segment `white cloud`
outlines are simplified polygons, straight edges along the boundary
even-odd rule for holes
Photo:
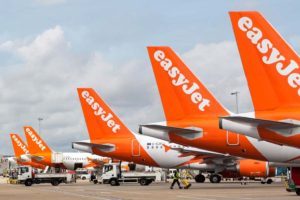
[[[24,135],[22,128],[26,124],[38,129],[38,117],[43,117],[42,126],[42,135],[52,148],[57,151],[70,150],[70,142],[88,138],[85,124],[76,91],[76,87],[94,87],[115,112],[132,130],[136,131],[139,124],[163,120],[163,115],[159,96],[150,65],[147,57],[129,60],[120,66],[106,60],[101,52],[93,52],[89,55],[73,53],[72,47],[66,39],[63,30],[60,26],[55,26],[29,41],[22,38],[14,41],[6,41],[0,45],[0,50],[9,52],[17,56],[22,62],[12,66],[7,70],[0,74],[0,116],[0,141],[1,151],[5,153],[12,152],[11,146],[8,134],[12,132]],[[246,85],[235,43],[231,42],[222,42],[215,44],[198,44],[192,49],[182,54],[184,60],[220,101],[230,108],[234,106],[234,98],[229,95],[232,90],[240,90],[241,106],[244,110],[249,108],[249,97],[247,93]],[[146,48],[140,50],[146,51]]]
[[[30,44],[26,44],[23,46],[18,47],[16,50],[20,57],[22,57],[26,62],[31,63],[36,63],[43,62],[45,58],[46,59],[59,56],[54,54],[60,54],[67,49],[68,45],[65,41],[64,35],[62,30],[60,26],[57,26],[52,29],[50,29],[46,31],[39,36],[36,37]]]
[[[77,87],[94,87],[112,108],[119,107],[121,109],[114,109],[119,116],[135,130],[137,129],[137,122],[132,119],[138,119],[143,121],[159,119],[160,112],[153,112],[152,107],[157,107],[153,100],[153,93],[155,93],[152,86],[148,84],[149,80],[148,73],[152,70],[146,67],[146,59],[138,60],[132,60],[117,66],[111,63],[107,62],[100,52],[94,52],[89,55],[80,55],[73,53],[69,45],[64,36],[64,33],[61,27],[57,26],[42,33],[31,41],[19,40],[1,43],[2,48],[8,46],[10,47],[1,49],[14,54],[20,58],[22,62],[17,65],[12,66],[7,70],[0,74],[0,88],[1,92],[0,97],[0,116],[0,133],[0,147],[5,149],[4,152],[12,152],[8,135],[11,131],[23,135],[22,125],[30,125],[38,129],[38,117],[43,117],[42,126],[42,133],[46,141],[56,150],[70,150],[70,142],[75,140],[87,138],[86,129],[76,91]]]
[[[198,44],[192,49],[188,51],[182,55],[183,59],[185,62],[205,85],[210,89],[217,99],[229,109],[235,112],[235,98],[229,94],[233,91],[239,91],[239,110],[243,112],[247,111],[252,110],[252,105],[245,77],[243,71],[242,66],[236,44],[235,42],[224,41],[219,43],[202,44]]]

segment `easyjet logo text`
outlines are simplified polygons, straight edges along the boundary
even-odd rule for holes
[[[38,138],[33,132],[30,128],[26,128],[25,132],[26,130],[26,132],[30,137],[33,142],[36,143],[36,144],[43,152],[46,148],[47,147],[43,144],[42,140],[38,139]]]
[[[277,72],[282,76],[287,78],[288,85],[293,88],[298,88],[298,94],[300,97],[300,74],[294,71],[299,68],[298,64],[293,60],[286,61],[286,59],[268,38],[263,38],[263,34],[261,30],[253,25],[253,21],[248,17],[243,17],[239,19],[238,24],[239,29],[246,33],[247,38],[248,37],[252,44],[254,44],[258,50],[262,55],[262,60],[264,64],[270,65],[276,68]]]
[[[104,122],[106,122],[107,127],[111,128],[111,129],[113,133],[117,133],[120,128],[120,125],[116,123],[114,119],[113,120],[113,115],[104,110],[97,101],[96,102],[94,97],[90,95],[88,91],[82,91],[81,95],[86,101],[90,106],[90,108],[94,111],[93,114]]]
[[[190,98],[191,102],[197,105],[198,105],[198,109],[201,111],[205,111],[205,107],[210,106],[210,100],[203,98],[202,94],[200,92],[200,88],[198,84],[194,82],[190,82],[185,76],[185,75],[181,73],[177,66],[173,66],[173,65],[172,61],[168,58],[166,57],[164,52],[160,50],[156,50],[154,54],[154,57],[156,61],[160,62],[160,66],[162,67],[164,71],[166,71],[171,79],[171,83],[176,87],[181,87],[182,91],[187,95],[191,97]]]
[[[29,154],[29,152],[26,147],[25,144],[24,144],[20,141],[16,135],[12,135],[12,138],[13,140],[20,149],[22,149],[22,150],[25,154]]]

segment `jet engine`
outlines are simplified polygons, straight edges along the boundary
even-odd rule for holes
[[[276,172],[276,168],[274,167],[270,167],[268,162],[263,161],[259,161],[255,160],[246,159],[244,160],[239,160],[237,165],[236,168],[240,176],[253,177],[270,177],[275,176]]]

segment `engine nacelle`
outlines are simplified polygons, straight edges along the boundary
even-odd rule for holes
[[[270,177],[275,176],[276,172],[276,168],[274,167],[270,167],[268,162],[248,159],[246,161],[246,159],[244,160],[239,160],[237,165],[236,167],[238,172],[240,176],[253,177]]]

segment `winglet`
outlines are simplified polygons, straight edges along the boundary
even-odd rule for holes
[[[33,128],[29,126],[25,126],[24,129],[24,133],[25,131],[26,139],[28,144],[29,152],[30,150],[31,154],[42,153],[48,153],[53,151],[49,148],[49,147],[42,139],[38,134]]]
[[[165,115],[167,121],[178,120],[186,118],[193,118],[210,115],[227,115],[227,112],[208,90],[188,68],[171,48],[158,46],[159,47],[148,47],[148,51],[154,73],[159,91]]]
[[[299,57],[295,51],[288,45],[280,35],[264,17],[259,12],[249,11],[243,12],[229,12],[230,16],[240,54],[251,95],[255,111],[270,110],[280,107],[285,107],[299,105],[300,93],[300,62]]]

